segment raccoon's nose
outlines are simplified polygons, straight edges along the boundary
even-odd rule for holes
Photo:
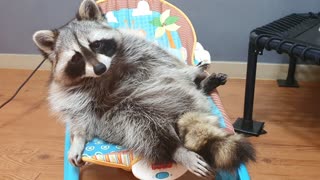
[[[98,64],[94,66],[94,72],[96,75],[100,75],[104,73],[106,70],[106,66],[104,64],[100,63],[98,63]]]

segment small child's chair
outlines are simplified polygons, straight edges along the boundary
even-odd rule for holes
[[[166,49],[182,61],[190,65],[194,65],[210,63],[210,54],[204,50],[200,43],[197,43],[196,34],[194,29],[189,19],[181,10],[169,3],[163,0],[98,0],[97,3],[101,9],[109,25],[115,28],[128,28],[133,30],[138,34]],[[161,165],[147,165],[142,157],[138,157],[132,152],[120,146],[111,144],[100,139],[96,138],[87,143],[82,156],[83,161],[87,162],[116,168],[120,168],[132,172],[137,179],[152,180],[169,180],[176,179],[186,173],[187,169],[181,165],[173,163]],[[226,129],[229,133],[235,133],[221,102],[218,92],[214,91],[209,98],[211,105],[212,113],[219,117],[221,127]],[[65,180],[79,180],[79,169],[73,166],[68,162],[67,155],[70,145],[70,134],[67,127],[65,142],[64,175]],[[232,174],[227,172],[219,171],[216,176],[216,180],[249,180],[250,178],[245,165],[241,165],[236,173]]]

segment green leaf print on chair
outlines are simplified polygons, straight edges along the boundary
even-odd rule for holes
[[[170,16],[170,10],[166,10],[161,14],[159,18],[157,17],[153,19],[150,23],[157,27],[155,34],[155,38],[157,38],[162,37],[166,32],[170,45],[171,48],[176,49],[176,46],[174,42],[173,38],[171,34],[171,31],[176,31],[181,27],[175,23],[180,19],[176,16]]]

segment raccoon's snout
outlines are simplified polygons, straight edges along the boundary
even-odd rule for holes
[[[100,75],[104,73],[107,69],[105,65],[103,63],[99,63],[95,65],[94,68],[94,72],[96,75]]]

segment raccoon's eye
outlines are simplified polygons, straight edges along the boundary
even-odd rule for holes
[[[75,55],[73,55],[72,59],[69,61],[72,63],[77,63],[81,61],[82,59],[82,55],[78,52],[76,52]]]
[[[97,53],[102,54],[103,54],[110,57],[114,55],[116,52],[117,48],[117,44],[115,40],[113,39],[101,39],[103,40],[96,41],[92,43],[89,45],[92,50]]]
[[[96,51],[97,50],[101,49],[103,45],[104,44],[100,41],[96,41],[94,42],[89,45],[91,49]]]

